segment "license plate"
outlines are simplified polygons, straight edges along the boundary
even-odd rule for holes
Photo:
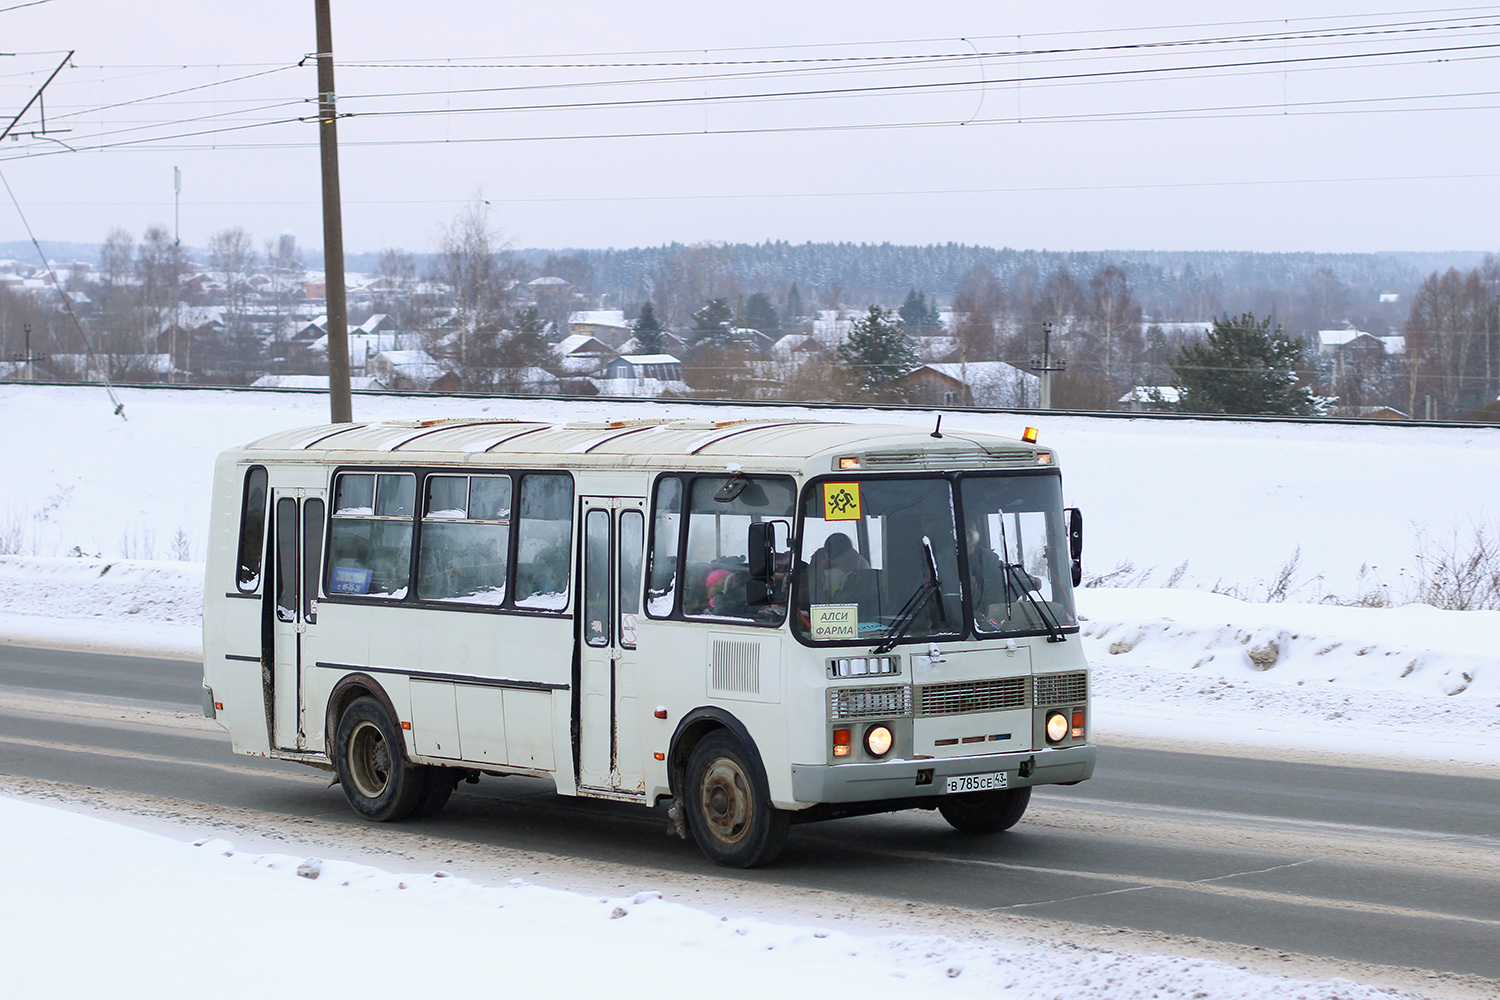
[[[946,778],[945,792],[951,794],[1008,788],[1008,782],[1007,773],[1002,771],[993,773],[955,776]]]

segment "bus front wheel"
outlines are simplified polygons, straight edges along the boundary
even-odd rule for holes
[[[770,864],[782,852],[790,823],[789,815],[771,805],[767,781],[756,759],[731,732],[720,730],[709,733],[693,747],[687,766],[685,794],[690,831],[701,850],[714,863],[728,867],[749,868]]]
[[[422,805],[430,786],[423,769],[409,764],[405,759],[400,732],[382,704],[376,698],[365,696],[352,702],[340,718],[335,741],[335,766],[347,800],[354,810],[367,818],[378,821],[393,821],[408,818]]]
[[[1015,825],[1025,813],[1031,794],[1031,787],[985,791],[950,795],[940,800],[937,808],[945,820],[959,832],[974,834],[991,834],[1001,832]]]

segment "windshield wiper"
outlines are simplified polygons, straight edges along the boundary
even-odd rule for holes
[[[941,583],[934,551],[929,538],[923,535],[922,543],[925,551],[928,579],[919,585],[902,607],[892,622],[889,634],[872,652],[877,655],[889,652],[909,631],[916,618],[934,594],[938,594],[938,619],[943,625],[947,624],[946,611],[942,604]]]
[[[1009,593],[1011,586],[1018,590],[1034,611],[1039,619],[1047,629],[1050,642],[1065,642],[1066,637],[1054,615],[1044,607],[1044,602],[1040,602],[1033,596],[1030,577],[1020,565],[1002,560],[1002,565],[1011,585],[1007,587],[1007,619],[1011,619],[1011,607],[1012,603]]]
[[[1008,557],[1010,551],[1005,531],[1004,510],[1000,512],[999,524],[1002,552],[999,560],[1006,577],[1005,594],[1007,623],[1012,619],[1013,600],[1010,593],[1013,588],[1019,591],[1033,609],[1037,616],[1046,627],[1049,635],[1049,642],[1065,642],[1066,637],[1058,623],[1032,595],[1029,576],[1020,564],[1010,562]]]

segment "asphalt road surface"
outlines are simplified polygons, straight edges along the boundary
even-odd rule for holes
[[[965,838],[931,812],[915,811],[797,826],[778,865],[739,876],[755,882],[1193,936],[1302,954],[1500,978],[1500,779],[1104,747],[1094,779],[1076,787],[1038,789],[1026,820],[1003,836]],[[195,663],[0,647],[0,773],[348,825],[360,824],[326,774],[303,766],[232,755],[224,733],[121,723],[104,712],[58,714],[45,706],[62,702],[197,712],[200,669]],[[480,843],[688,874],[712,869],[690,843],[666,837],[663,810],[559,797],[541,780],[488,778],[460,788],[442,815],[407,826],[457,844]]]

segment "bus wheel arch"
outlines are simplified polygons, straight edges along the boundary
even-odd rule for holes
[[[341,680],[330,696],[328,707],[329,754],[347,800],[356,813],[376,821],[394,821],[434,814],[446,804],[458,776],[447,769],[413,764],[407,756],[400,718],[385,690],[368,676],[355,674]]]
[[[767,776],[758,749],[743,724],[728,713],[709,707],[693,711],[682,719],[674,736],[670,758],[670,776],[674,805],[693,839],[708,858],[721,866],[740,868],[758,867],[773,862],[784,847],[791,815],[772,806]]]
[[[352,703],[362,697],[371,697],[379,701],[391,719],[399,725],[400,716],[387,692],[373,677],[363,673],[352,673],[340,679],[331,691],[327,702],[325,718],[325,734],[327,751],[331,762],[334,762],[334,752],[338,727],[342,717]]]

